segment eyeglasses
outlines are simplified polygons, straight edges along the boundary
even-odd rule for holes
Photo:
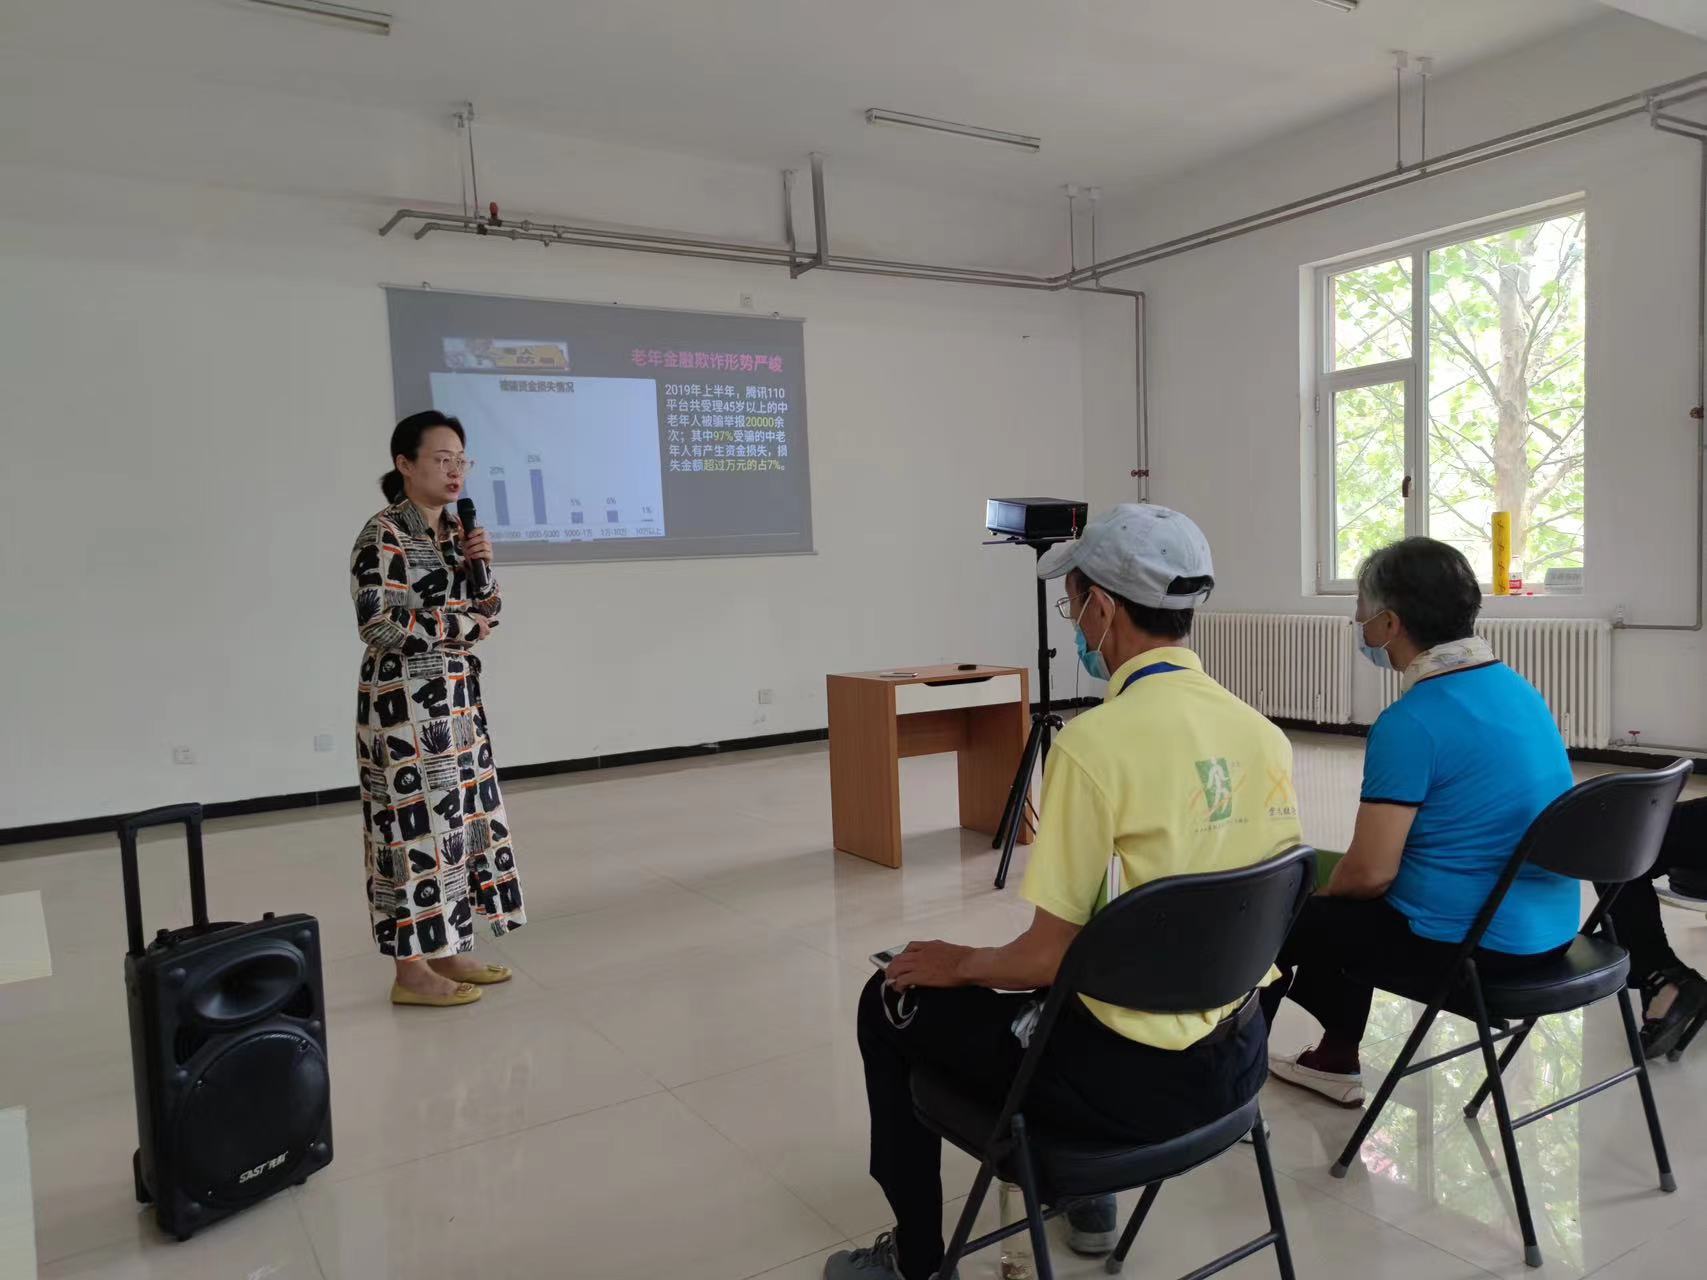
[[[471,456],[436,454],[432,460],[443,472],[453,475],[465,473],[475,467],[476,459]]]
[[[1074,598],[1070,596],[1064,596],[1055,601],[1055,608],[1059,616],[1065,620],[1073,621]]]

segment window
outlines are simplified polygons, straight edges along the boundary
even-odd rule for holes
[[[1580,591],[1584,563],[1585,265],[1586,227],[1582,209],[1569,209],[1502,223],[1318,271],[1316,393],[1319,548],[1316,580],[1322,592],[1350,591],[1360,562],[1374,549],[1407,535],[1424,534],[1458,546],[1491,585],[1493,513],[1504,510],[1511,518],[1511,574],[1527,590]]]

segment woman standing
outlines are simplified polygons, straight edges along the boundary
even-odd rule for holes
[[[380,482],[389,505],[366,523],[352,551],[351,587],[363,653],[357,703],[357,749],[362,797],[367,892],[379,951],[395,960],[394,1004],[449,1007],[479,1000],[482,987],[510,979],[506,966],[476,962],[471,955],[477,913],[499,937],[525,923],[521,891],[480,693],[481,662],[472,649],[494,629],[501,602],[495,581],[477,591],[470,581],[469,562],[491,560],[491,542],[483,529],[464,536],[453,514],[469,466],[461,423],[434,410],[399,421],[390,441],[393,467]]]

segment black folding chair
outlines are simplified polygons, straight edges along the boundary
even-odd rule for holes
[[[1674,804],[1693,766],[1682,759],[1662,771],[1603,776],[1581,784],[1556,800],[1534,820],[1507,864],[1437,986],[1381,974],[1376,966],[1356,972],[1359,980],[1427,1006],[1331,1172],[1343,1178],[1401,1079],[1480,1049],[1488,1074],[1464,1112],[1474,1119],[1491,1092],[1529,1267],[1543,1262],[1525,1189],[1514,1131],[1634,1077],[1639,1087],[1664,1192],[1676,1190],[1634,1015],[1626,993],[1630,955],[1618,944],[1608,910],[1623,885],[1648,873],[1658,857]],[[1541,1017],[1572,1011],[1616,995],[1633,1064],[1608,1078],[1513,1120],[1501,1077]],[[1490,978],[1480,975],[1474,955],[1508,890],[1526,863],[1599,886],[1599,902],[1566,953],[1515,976]],[[1414,1058],[1442,1010],[1476,1021],[1478,1041],[1415,1063]],[[1494,1044],[1508,1042],[1496,1059]]]
[[[1251,868],[1158,880],[1125,893],[1097,914],[1070,945],[1012,1086],[1000,1109],[959,1093],[949,1079],[915,1070],[912,1089],[916,1112],[924,1125],[982,1162],[938,1275],[950,1276],[963,1255],[1029,1229],[1040,1280],[1053,1280],[1044,1222],[1086,1200],[1142,1186],[1144,1193],[1106,1269],[1117,1274],[1165,1180],[1197,1168],[1252,1134],[1270,1230],[1190,1274],[1196,1280],[1273,1245],[1282,1280],[1294,1278],[1285,1228],[1257,1100],[1171,1141],[1143,1146],[1052,1134],[1045,1124],[1029,1126],[1024,1108],[1031,1084],[1065,1003],[1082,995],[1121,1007],[1156,1012],[1190,1012],[1247,1001],[1232,1018],[1261,1017],[1254,995],[1314,886],[1315,850],[1301,846]],[[1027,1219],[969,1241],[970,1232],[992,1181],[998,1175],[1022,1188]],[[1110,1089],[1141,1087],[1141,1083],[1110,1080]]]

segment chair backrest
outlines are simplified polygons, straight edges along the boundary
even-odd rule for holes
[[[1533,820],[1507,863],[1460,947],[1459,962],[1478,947],[1513,882],[1526,862],[1566,876],[1607,886],[1584,930],[1594,933],[1622,885],[1647,874],[1656,862],[1677,799],[1693,767],[1691,761],[1682,758],[1663,770],[1606,775],[1583,782],[1557,798]]]
[[[1571,878],[1605,884],[1622,884],[1646,876],[1658,858],[1676,800],[1693,769],[1691,761],[1682,758],[1663,770],[1605,775],[1581,783],[1550,804],[1532,823],[1519,846],[1529,863]]]
[[[1226,871],[1164,878],[1127,891],[1092,918],[1070,947],[1055,986],[1120,1007],[1151,1012],[1190,1012],[1220,1008],[1244,997],[1263,980],[1315,885],[1315,850],[1299,845],[1262,863]]]
[[[1314,888],[1316,852],[1299,845],[1262,863],[1226,871],[1165,878],[1127,891],[1095,915],[1069,946],[993,1130],[999,1142],[1026,1096],[1066,1002],[1081,994],[1125,1008],[1151,1012],[1192,1012],[1222,1008],[1246,996],[1262,981]]]

